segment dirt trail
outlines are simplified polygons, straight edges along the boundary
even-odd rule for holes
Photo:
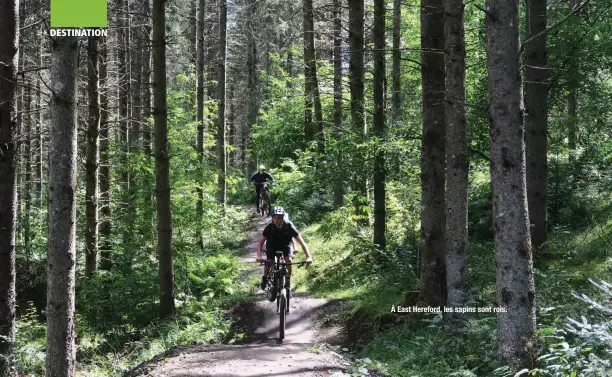
[[[325,299],[314,299],[301,292],[295,293],[290,301],[290,313],[287,317],[285,339],[279,344],[278,335],[279,319],[276,313],[276,304],[268,301],[262,291],[258,290],[260,299],[235,308],[235,314],[241,318],[249,333],[250,344],[240,345],[224,345],[188,347],[175,350],[163,360],[158,361],[156,366],[148,365],[153,369],[144,375],[155,377],[201,377],[205,376],[226,377],[284,376],[307,377],[319,377],[328,376],[346,369],[349,363],[346,357],[332,351],[314,353],[307,350],[315,343],[339,343],[339,329],[317,327],[316,316],[334,309],[336,303]],[[268,218],[259,218],[249,237],[248,254],[243,257],[248,267],[242,274],[242,279],[247,279],[253,275],[260,276],[262,267],[255,263],[256,245],[264,226],[268,223]],[[301,250],[296,259],[303,259]],[[316,261],[316,250],[313,255]]]

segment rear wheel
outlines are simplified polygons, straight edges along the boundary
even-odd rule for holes
[[[286,313],[287,303],[285,295],[286,295],[285,290],[284,288],[279,298],[280,319],[279,336],[280,339],[283,340],[285,335]]]

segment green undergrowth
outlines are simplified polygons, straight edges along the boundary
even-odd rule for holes
[[[335,227],[341,231],[329,235],[331,213],[324,222],[306,228],[303,232],[315,261],[307,273],[295,279],[295,285],[307,289],[312,296],[341,299],[340,311],[327,316],[327,321],[343,325],[349,334],[347,346],[360,358],[370,359],[391,376],[509,376],[508,372],[497,362],[496,347],[497,320],[494,313],[477,313],[469,315],[464,325],[451,329],[446,327],[441,314],[413,316],[390,312],[392,305],[401,305],[406,291],[417,289],[417,249],[413,242],[403,245],[392,245],[387,253],[383,254],[368,246],[369,234],[361,234],[350,226]],[[610,319],[577,297],[582,294],[601,300],[609,307],[608,300],[591,281],[602,281],[612,276],[612,221],[577,232],[551,232],[545,255],[536,250],[535,272],[539,354],[548,357],[536,361],[538,368],[528,372],[535,376],[600,376],[604,364],[612,359],[612,347],[582,345],[580,338],[563,329],[573,317],[582,324],[603,323],[604,332],[608,322],[608,337],[612,337]],[[470,273],[472,289],[469,305],[473,307],[495,307],[495,253],[493,241],[484,240],[470,244]]]
[[[252,266],[245,266],[239,258],[244,252],[243,246],[248,240],[248,230],[255,214],[240,207],[228,207],[228,224],[219,224],[215,239],[207,238],[205,251],[194,250],[191,242],[180,243],[174,248],[175,262],[175,316],[164,320],[158,319],[159,293],[156,257],[134,258],[131,264],[118,264],[108,271],[97,271],[92,278],[86,280],[80,277],[78,282],[76,327],[77,337],[77,376],[120,376],[137,365],[178,346],[217,343],[230,344],[241,340],[244,335],[225,312],[235,304],[252,298],[253,292],[249,287],[249,282],[243,281],[241,271]],[[46,339],[46,328],[42,314],[30,303],[19,319],[17,325],[17,335],[13,364],[20,376],[39,376],[44,374]],[[186,240],[179,236],[178,241]]]

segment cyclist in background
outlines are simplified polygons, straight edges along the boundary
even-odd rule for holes
[[[269,173],[265,172],[265,166],[261,165],[258,172],[254,173],[249,179],[250,184],[255,184],[256,194],[256,207],[259,212],[259,205],[261,192],[263,185],[268,179],[272,182],[274,182],[274,179]]]

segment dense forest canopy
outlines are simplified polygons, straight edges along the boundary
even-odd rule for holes
[[[187,345],[249,343],[252,335],[234,315],[258,297],[253,286],[259,275],[247,259],[262,231],[251,176],[263,166],[273,177],[270,205],[283,207],[308,244],[315,263],[295,273],[291,284],[313,296],[340,302],[321,314],[323,322],[340,326],[347,335],[341,342],[352,360],[345,373],[399,376],[514,376],[609,376],[612,351],[610,274],[612,267],[612,3],[604,0],[300,0],[108,0],[106,36],[58,36],[50,31],[51,0],[4,0],[0,2],[0,376],[136,376],[149,361],[175,347]],[[432,313],[399,312],[398,308],[440,308]],[[324,352],[319,340],[308,350]]]

